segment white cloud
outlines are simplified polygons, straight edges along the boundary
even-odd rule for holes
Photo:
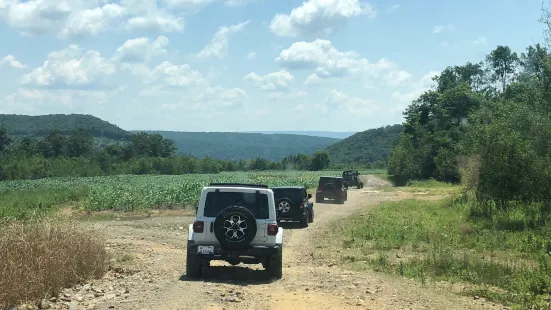
[[[318,85],[322,80],[318,75],[314,73],[314,74],[309,75],[304,82],[304,84],[309,85]]]
[[[403,92],[396,91],[391,94],[391,99],[397,101],[408,104],[417,99],[425,92],[431,89],[436,83],[431,79],[435,76],[441,73],[438,71],[430,71],[424,75],[415,83],[411,84],[411,90]]]
[[[446,41],[442,41],[440,44],[441,47],[446,47],[450,45],[450,42]]]
[[[290,85],[294,80],[294,76],[290,73],[284,70],[279,71],[270,73],[262,76],[252,72],[243,77],[247,80],[253,81],[256,86],[263,90],[270,91],[280,91],[288,89]]]
[[[289,48],[282,51],[279,56],[275,59],[276,63],[288,69],[313,69],[319,78],[340,77],[350,75],[358,75],[368,77],[373,77],[378,76],[383,72],[393,69],[395,65],[384,58],[375,63],[369,62],[366,58],[362,58],[355,51],[342,52],[333,47],[330,41],[318,39],[312,42],[295,42]]]
[[[166,54],[167,52],[165,48],[169,42],[168,38],[164,36],[159,36],[156,40],[151,43],[147,37],[142,37],[128,40],[118,48],[112,58],[115,61],[123,63],[134,63],[147,62],[153,57]]]
[[[110,3],[106,0],[1,0],[0,4],[0,18],[9,26],[17,30],[24,35],[48,35],[53,34],[65,39],[79,38],[87,36],[95,36],[106,31],[125,30],[150,30],[168,32],[183,31],[184,25],[183,19],[169,14],[166,10],[159,7],[156,0],[121,0],[117,3]]]
[[[276,35],[281,36],[314,35],[328,34],[334,32],[335,30],[344,26],[349,18],[361,15],[365,15],[369,18],[376,18],[376,11],[369,3],[358,0],[310,0],[305,2],[300,6],[291,10],[290,14],[276,14],[269,26],[270,30]]]
[[[0,66],[3,66],[1,65],[6,64],[13,68],[19,69],[23,69],[27,67],[25,64],[23,64],[19,61],[12,55],[11,54],[6,56],[1,60],[0,61]]]
[[[226,5],[232,7],[242,6],[247,4],[262,1],[260,0],[227,0],[223,3]]]
[[[252,51],[248,53],[247,58],[250,59],[256,59],[257,55],[256,52]]]
[[[484,36],[480,36],[475,40],[474,39],[473,43],[479,45],[477,44],[483,45],[487,44],[487,38]]]
[[[324,101],[322,106],[326,109],[323,110],[327,112],[333,110],[344,109],[354,115],[368,115],[378,111],[383,110],[371,101],[362,99],[357,97],[350,96],[342,92],[332,89],[327,96]]]
[[[158,31],[163,32],[179,32],[183,31],[184,27],[184,23],[182,18],[176,18],[170,15],[164,14],[159,14],[155,15],[134,17],[129,20],[126,28],[130,30]]]
[[[167,61],[163,62],[154,68],[152,74],[155,79],[158,77],[162,78],[165,84],[169,86],[176,87],[184,87],[202,84],[205,80],[200,72],[192,69],[188,64],[180,65],[175,65]]]
[[[194,109],[203,110],[217,111],[218,108],[235,108],[243,106],[247,96],[246,91],[240,88],[226,89],[219,86],[212,87],[212,86],[207,87],[198,94],[191,98],[191,101]]]
[[[198,54],[198,57],[203,58],[211,57],[212,56],[221,59],[227,54],[228,42],[228,38],[231,34],[243,31],[245,27],[249,22],[248,19],[247,21],[228,27],[224,26],[220,27],[213,37],[210,43],[205,46]]]
[[[390,13],[400,8],[400,5],[399,4],[395,4],[387,8],[387,13]]]
[[[34,84],[40,86],[51,86],[78,87],[89,86],[102,81],[106,77],[116,73],[116,66],[106,59],[102,57],[98,51],[92,50],[85,51],[77,45],[71,44],[67,49],[51,52],[47,57],[42,66],[34,69],[29,73],[25,74],[21,79],[21,84]]]
[[[433,27],[433,31],[432,32],[436,34],[441,33],[446,30],[453,30],[455,28],[453,24],[449,24],[447,25],[437,25]]]
[[[101,7],[97,7],[80,11],[77,11],[70,15],[60,33],[61,37],[66,38],[81,37],[91,35],[96,35],[107,30],[107,29],[115,27],[120,23],[127,13],[126,8],[114,3],[110,3]]]
[[[386,74],[384,77],[388,84],[393,85],[398,85],[410,80],[412,76],[409,72],[405,71],[394,71]]]
[[[423,94],[424,92],[428,90],[428,88],[422,88],[420,89],[416,89],[406,92],[393,92],[391,95],[391,99],[398,101],[410,103],[415,100],[419,98],[419,96]]]

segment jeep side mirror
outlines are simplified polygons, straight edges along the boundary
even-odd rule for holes
[[[308,199],[311,199],[312,198],[312,194],[308,193],[307,196]]]

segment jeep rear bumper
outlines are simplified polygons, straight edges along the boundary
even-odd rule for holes
[[[298,221],[302,220],[306,218],[306,214],[304,211],[303,213],[294,215],[290,215],[282,216],[278,215],[277,218],[278,221]]]
[[[220,245],[204,244],[198,244],[192,243],[189,241],[187,250],[197,255],[201,258],[211,260],[222,260],[235,259],[241,257],[263,257],[270,256],[276,254],[282,250],[282,245],[268,246],[249,246],[245,248],[241,249],[230,249],[224,248]],[[198,253],[198,246],[211,246],[215,249],[212,254],[204,254]]]
[[[320,191],[322,192],[317,192],[316,195],[326,198],[332,199],[337,198],[342,198],[346,195],[344,191],[342,192],[326,192]]]

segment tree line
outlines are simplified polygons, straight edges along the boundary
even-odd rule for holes
[[[210,157],[198,158],[188,155],[176,154],[176,148],[173,140],[164,138],[159,134],[151,134],[143,132],[133,134],[129,142],[99,143],[89,131],[83,128],[75,128],[67,135],[56,129],[51,130],[42,138],[38,138],[26,136],[20,139],[15,139],[4,126],[0,126],[0,180],[33,179],[48,177],[62,177],[69,176],[73,177],[96,176],[120,174],[179,174],[202,173],[217,173],[225,171],[276,170],[321,170],[329,168],[331,161],[326,151],[319,151],[310,156],[303,154],[299,154],[285,157],[282,161],[272,161],[262,158],[246,160],[221,160]]]
[[[433,79],[435,85],[424,93],[405,110],[404,130],[389,157],[388,172],[392,181],[398,185],[404,185],[413,180],[435,179],[447,182],[463,182],[476,203],[472,207],[472,214],[495,219],[500,212],[518,208],[523,216],[516,221],[511,219],[504,221],[518,228],[539,227],[550,220],[551,200],[551,56],[549,48],[535,43],[519,54],[507,46],[499,45],[487,55],[483,61],[448,67]],[[549,15],[544,13],[545,25],[551,25]]]

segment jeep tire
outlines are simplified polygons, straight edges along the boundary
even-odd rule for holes
[[[256,235],[257,231],[257,225],[255,216],[250,210],[242,206],[234,205],[225,208],[218,214],[214,222],[213,228],[216,239],[217,239],[222,247],[228,249],[241,249],[247,247],[252,242]]]
[[[309,210],[308,216],[309,214],[308,218],[308,222],[311,223],[314,221],[314,211],[311,207]]]
[[[277,253],[268,257],[267,258],[267,263],[265,267],[266,270],[270,278],[282,279],[282,249],[280,249]]]
[[[199,256],[195,253],[192,252],[192,248],[188,245],[187,249],[186,270],[186,275],[190,278],[196,278],[202,275],[202,265]]]
[[[276,211],[279,212],[281,213],[279,214],[288,214],[291,209],[293,204],[292,200],[286,197],[276,200],[275,202],[276,206]],[[285,208],[286,206],[287,210],[285,211],[282,209],[279,208]]]

